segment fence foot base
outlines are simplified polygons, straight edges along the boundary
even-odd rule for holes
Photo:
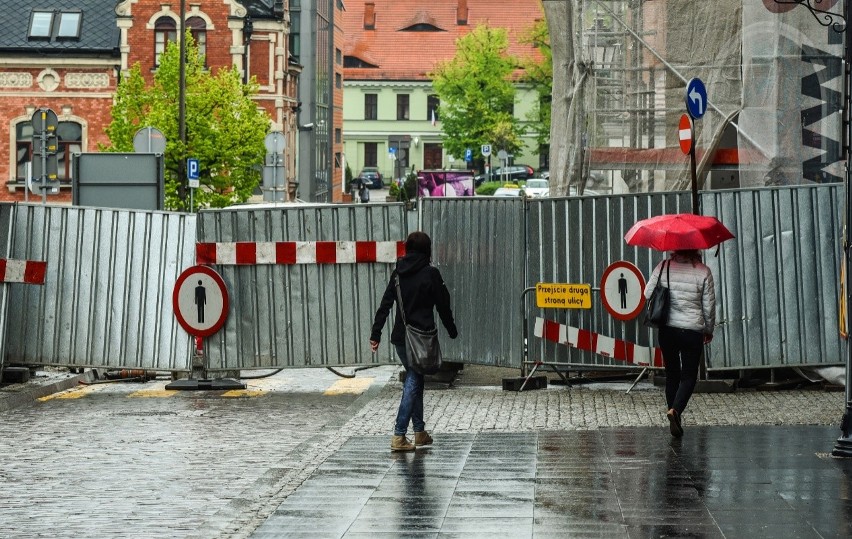
[[[240,382],[232,379],[224,378],[222,379],[183,379],[172,382],[166,385],[164,389],[171,390],[239,390],[246,389],[246,384]]]

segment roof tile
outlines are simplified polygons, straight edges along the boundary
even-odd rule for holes
[[[375,30],[364,30],[365,0],[347,1],[347,9],[343,14],[343,30],[347,37],[343,53],[379,67],[377,68],[344,68],[344,75],[349,80],[430,80],[429,74],[439,61],[451,59],[455,54],[455,41],[482,24],[495,28],[505,28],[509,30],[510,53],[520,57],[541,57],[532,45],[518,43],[518,39],[537,21],[545,17],[539,0],[513,0],[509,2],[496,2],[492,0],[467,0],[467,25],[457,25],[457,10],[460,0],[366,0],[375,5]],[[419,24],[428,24],[444,31],[405,31],[404,29]]]

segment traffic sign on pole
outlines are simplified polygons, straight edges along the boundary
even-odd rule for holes
[[[692,149],[693,141],[693,127],[691,119],[687,114],[683,114],[680,119],[679,124],[679,133],[678,131],[680,147],[683,153],[688,155]]]
[[[686,108],[690,115],[694,119],[699,119],[705,114],[707,107],[707,92],[704,84],[699,78],[694,78],[688,81],[686,88]]]
[[[481,153],[483,157],[487,157],[491,155],[491,145],[489,144],[483,144],[481,147]]]

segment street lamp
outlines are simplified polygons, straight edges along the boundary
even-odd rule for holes
[[[849,1],[844,1],[842,15],[826,11],[813,4],[820,4],[823,0],[773,0],[780,5],[802,6],[809,10],[817,21],[824,27],[831,27],[835,32],[845,34],[844,45],[843,109],[842,128],[842,155],[846,163],[845,180],[845,219],[844,258],[846,270],[845,275],[845,321],[848,326],[852,313],[852,276],[850,276],[852,248],[852,180],[849,163],[850,151],[850,107],[852,103],[850,96],[850,56],[849,39],[847,33],[847,22],[849,14]],[[841,424],[841,434],[836,443],[831,455],[838,457],[852,457],[852,389],[852,345],[849,341],[852,337],[847,333],[846,375],[845,390],[846,405]]]

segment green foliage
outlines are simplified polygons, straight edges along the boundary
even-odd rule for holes
[[[349,186],[350,185],[353,178],[353,173],[349,165],[348,160],[345,165],[345,181],[347,186]]]
[[[403,187],[400,191],[400,200],[406,202],[416,198],[417,190],[417,174],[413,166],[406,175],[403,183]]]
[[[103,151],[132,151],[132,137],[139,128],[147,126],[155,127],[164,133],[167,142],[165,154],[166,182],[166,208],[174,210],[189,210],[189,191],[180,171],[187,158],[195,158],[199,161],[201,189],[195,189],[195,202],[198,207],[222,207],[246,201],[260,182],[260,169],[265,153],[264,139],[269,127],[269,116],[251,99],[257,92],[257,83],[243,84],[239,73],[233,68],[222,68],[214,75],[207,71],[191,37],[187,32],[185,73],[186,89],[185,103],[186,147],[181,144],[179,133],[179,46],[170,42],[161,58],[151,86],[147,88],[138,63],[134,66],[118,87],[110,125],[105,130],[112,144]]]
[[[542,56],[541,60],[530,58],[522,59],[520,63],[524,70],[523,81],[531,83],[539,96],[539,100],[533,108],[527,118],[534,133],[539,146],[549,144],[550,140],[552,89],[553,74],[550,38],[546,20],[538,20],[524,33],[519,42],[530,44],[538,49]]]
[[[476,195],[485,196],[489,196],[493,195],[496,190],[504,185],[503,182],[485,182],[475,189]]]
[[[394,180],[389,186],[388,195],[393,197],[397,197],[398,200],[401,191],[398,185]]]
[[[478,27],[456,41],[456,54],[452,59],[439,63],[431,75],[434,89],[440,100],[439,111],[442,123],[444,150],[452,155],[464,155],[466,148],[479,148],[484,144],[492,144],[495,151],[503,149],[518,156],[523,148],[522,140],[523,128],[511,112],[515,97],[515,87],[511,79],[513,72],[518,66],[518,60],[508,53],[508,34],[506,29],[493,29],[485,26]],[[481,163],[482,158],[476,150],[477,161]]]

